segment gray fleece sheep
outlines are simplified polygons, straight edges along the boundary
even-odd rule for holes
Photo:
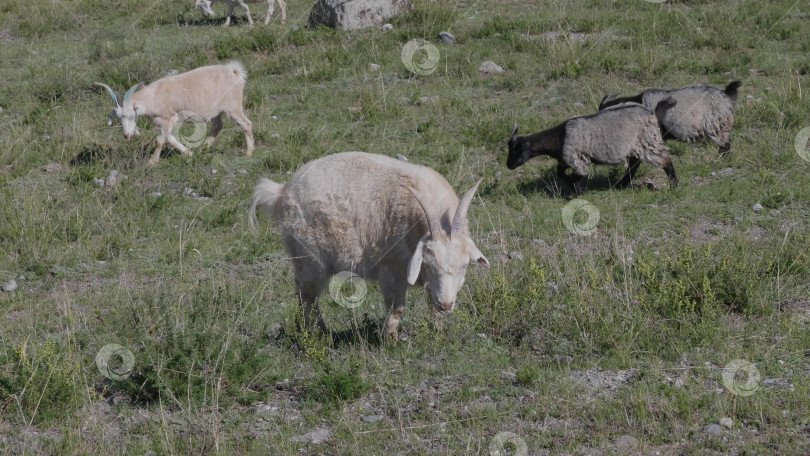
[[[704,137],[719,146],[719,154],[726,154],[730,148],[730,133],[734,120],[734,106],[737,96],[737,90],[741,85],[741,81],[733,81],[725,89],[704,85],[693,85],[671,90],[651,89],[634,96],[617,98],[605,96],[599,105],[600,110],[620,103],[635,102],[652,109],[662,100],[670,96],[678,104],[665,112],[658,113],[663,138],[688,142]]]
[[[663,142],[656,113],[638,103],[624,103],[591,115],[574,117],[552,128],[527,136],[517,136],[518,128],[516,123],[508,144],[509,152],[507,167],[513,170],[534,156],[547,155],[558,160],[557,172],[559,177],[566,180],[576,194],[581,193],[580,182],[589,173],[589,163],[617,165],[629,165],[628,170],[617,185],[624,186],[630,182],[639,164],[643,161],[664,169],[671,182],[672,187],[676,187],[678,182],[668,149]],[[657,106],[656,111],[662,112],[675,106],[673,101],[666,99]],[[566,174],[568,167],[573,169],[572,175]]]

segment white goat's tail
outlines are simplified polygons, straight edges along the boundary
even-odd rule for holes
[[[254,189],[249,210],[249,225],[251,232],[256,233],[255,225],[257,208],[271,216],[272,218],[277,219],[276,203],[281,194],[284,185],[272,181],[266,178],[261,178],[259,182]]]
[[[236,60],[228,62],[225,66],[226,69],[231,70],[238,76],[243,80],[247,80],[247,72],[241,62]]]

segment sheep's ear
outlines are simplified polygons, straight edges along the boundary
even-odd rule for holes
[[[427,236],[425,236],[419,241],[417,245],[414,253],[408,264],[407,280],[410,285],[414,285],[416,282],[419,276],[423,259],[423,254],[424,242]]]
[[[473,245],[472,250],[470,254],[470,260],[478,263],[486,267],[489,267],[489,263],[485,256],[483,255],[477,247]]]

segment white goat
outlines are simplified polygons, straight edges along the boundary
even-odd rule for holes
[[[95,83],[108,91],[115,105],[108,118],[108,125],[112,125],[112,117],[117,118],[121,123],[125,138],[129,139],[135,134],[140,134],[137,124],[137,117],[144,116],[149,118],[161,131],[157,139],[157,148],[148,162],[152,166],[158,162],[162,147],[167,140],[184,155],[191,156],[191,151],[173,136],[173,130],[178,121],[182,123],[189,119],[198,122],[212,121],[211,131],[205,142],[206,146],[211,146],[222,127],[222,113],[226,114],[240,126],[245,133],[247,145],[247,155],[251,156],[254,146],[251,121],[245,116],[242,103],[242,96],[246,78],[246,71],[240,62],[233,61],[225,65],[206,66],[184,73],[162,78],[138,90],[140,83],[133,86],[126,92],[120,105],[113,90],[104,83]]]
[[[457,294],[464,282],[468,262],[474,261],[487,266],[488,262],[469,236],[466,213],[480,180],[459,201],[453,189],[441,175],[429,168],[400,161],[385,156],[360,152],[346,152],[318,158],[301,167],[285,185],[262,178],[254,190],[249,213],[250,227],[254,228],[256,208],[266,211],[280,226],[283,244],[292,262],[305,325],[310,326],[314,320],[324,333],[326,328],[315,301],[334,274],[347,270],[368,280],[378,281],[390,313],[386,323],[385,333],[396,338],[398,325],[405,304],[408,285],[423,284],[429,291],[434,314],[441,315],[454,309]]]
[[[237,5],[241,7],[245,12],[250,26],[254,25],[247,3],[260,3],[267,2],[268,8],[264,23],[268,25],[274,10],[274,3],[278,1],[281,11],[281,24],[286,23],[286,5],[284,0],[195,0],[195,7],[200,10],[206,18],[215,14],[212,7],[213,3],[218,2],[225,3],[228,7],[226,14],[226,19],[224,26],[229,26],[232,12]]]

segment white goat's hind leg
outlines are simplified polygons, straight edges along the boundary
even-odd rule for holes
[[[251,156],[254,149],[254,140],[252,130],[252,123],[246,116],[243,111],[241,106],[238,111],[230,112],[229,111],[228,116],[242,128],[245,133],[247,146],[247,151],[246,155]]]
[[[268,25],[270,21],[272,15],[274,11],[274,6],[275,0],[266,0],[268,5],[267,13],[264,21],[265,25]]]
[[[206,147],[211,147],[214,142],[216,137],[220,131],[222,127],[222,112],[212,119],[212,123],[210,135],[206,138],[205,143]]]

